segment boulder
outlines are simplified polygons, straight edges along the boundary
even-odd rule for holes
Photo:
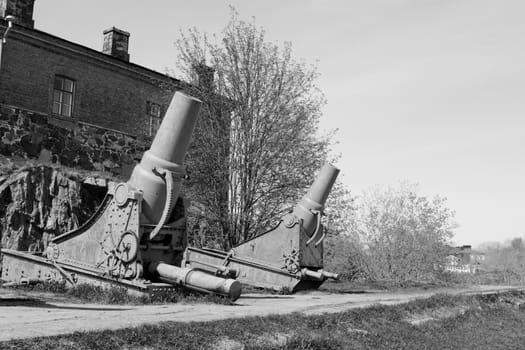
[[[101,202],[107,190],[108,180],[94,181],[92,177],[85,184],[80,174],[73,171],[68,172],[49,166],[37,166],[25,168],[9,175],[0,175],[0,240],[2,248],[26,251],[43,251],[53,237],[77,228],[91,216]]]

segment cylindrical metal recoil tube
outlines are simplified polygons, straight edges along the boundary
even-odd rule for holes
[[[310,235],[314,233],[319,222],[321,214],[324,208],[324,205],[334,183],[339,173],[340,170],[330,164],[325,164],[322,168],[317,178],[308,191],[302,198],[294,209],[293,214],[302,220],[303,228],[308,235]]]
[[[190,268],[181,268],[161,262],[151,263],[149,268],[151,273],[157,274],[162,282],[176,284],[184,286],[188,288],[206,292],[211,292],[225,296],[234,301],[240,298],[242,287],[240,282],[232,279],[226,279],[214,276],[204,272]]]
[[[177,91],[174,96],[149,150],[145,152],[141,161],[134,169],[128,184],[142,191],[143,193],[142,212],[150,222],[155,223],[159,222],[163,212],[166,201],[166,182],[158,175],[159,170],[166,170],[173,174],[174,181],[170,197],[176,199],[180,191],[182,178],[184,174],[183,162],[202,102]]]

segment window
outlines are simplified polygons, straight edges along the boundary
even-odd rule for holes
[[[147,114],[149,118],[149,136],[154,136],[159,128],[160,127],[161,119],[160,115],[161,109],[160,105],[159,104],[148,101],[147,102]]]
[[[52,110],[53,114],[66,117],[71,117],[72,113],[73,102],[75,83],[75,81],[65,77],[61,76],[56,76],[55,78],[53,94],[53,105]]]

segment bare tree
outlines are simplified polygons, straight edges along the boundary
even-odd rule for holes
[[[264,31],[252,22],[240,21],[237,13],[232,9],[231,19],[220,36],[210,37],[194,29],[182,34],[176,44],[179,51],[179,67],[185,78],[199,87],[199,93],[207,105],[208,121],[204,121],[200,132],[207,141],[201,144],[205,153],[194,151],[204,156],[200,162],[201,167],[193,166],[193,181],[222,181],[227,187],[226,191],[206,191],[204,186],[196,195],[206,208],[207,213],[222,231],[219,235],[225,238],[230,246],[250,238],[270,226],[273,220],[284,213],[302,190],[310,184],[316,171],[326,158],[329,145],[329,136],[318,136],[318,124],[325,99],[315,84],[317,75],[316,67],[293,60],[290,42],[281,46],[266,40]],[[216,116],[228,121],[226,126],[217,121]],[[215,129],[214,124],[221,124],[222,129]],[[202,69],[207,66],[213,67],[213,71]],[[213,170],[206,164],[214,164]]]

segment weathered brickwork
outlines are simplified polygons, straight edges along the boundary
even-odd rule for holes
[[[52,116],[53,88],[54,80],[57,75],[67,77],[75,82],[72,118],[78,121],[85,122],[137,135],[149,133],[149,117],[147,113],[147,101],[161,105],[161,116],[165,110],[175,91],[181,89],[185,84],[165,75],[62,39],[37,30],[27,28],[15,24],[10,32],[2,51],[2,64],[0,68],[0,103],[17,106],[47,114]],[[0,33],[5,30],[7,23],[0,19]],[[66,123],[71,120],[57,118],[56,123]]]
[[[49,123],[49,118],[45,115],[10,107],[2,106],[0,110],[0,154],[9,158],[36,159],[43,163],[52,163],[80,169],[104,171],[127,178],[136,163],[150,144],[151,140],[147,138],[137,138],[131,135],[112,130],[83,123],[78,123],[69,129]]]

